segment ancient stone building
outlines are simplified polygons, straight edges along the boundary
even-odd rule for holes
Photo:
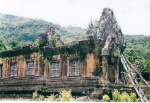
[[[62,84],[65,87],[70,87],[73,91],[78,89],[73,87],[76,85],[80,85],[79,91],[83,91],[86,87],[82,85],[87,85],[87,89],[95,87],[94,85],[101,83],[107,84],[107,81],[115,82],[116,67],[117,61],[117,54],[116,56],[109,52],[117,47],[113,44],[118,40],[121,40],[120,37],[122,38],[122,34],[120,29],[118,26],[111,9],[105,8],[102,13],[102,15],[100,19],[95,26],[92,27],[89,34],[90,39],[79,41],[73,42],[67,45],[61,46],[59,47],[47,46],[48,42],[47,36],[50,34],[54,35],[54,29],[50,27],[50,29],[46,31],[46,33],[41,35],[40,39],[40,43],[39,47],[35,47],[31,45],[29,46],[21,47],[11,50],[0,53],[1,62],[0,67],[1,78],[0,81],[1,85],[0,90],[5,91],[25,91],[31,89],[33,92],[37,89],[43,92],[48,92],[56,90],[49,88],[55,86],[57,83],[52,86],[51,80],[60,80],[57,84],[60,84],[60,81],[67,81],[71,78],[73,78],[79,82],[77,83],[74,81],[73,85],[69,82]],[[112,67],[110,72],[106,66]],[[57,85],[58,86],[61,90],[61,85]],[[115,38],[115,41],[112,41],[112,38]],[[107,63],[104,61],[107,57]],[[109,37],[108,40],[105,38]],[[114,46],[109,46],[109,44],[112,45]],[[109,51],[108,46],[110,49]],[[83,83],[82,78],[84,81]],[[35,84],[38,83],[39,85]]]
[[[32,46],[32,45],[21,47],[15,48],[11,50],[5,51],[0,53],[0,89],[1,97],[8,96],[14,94],[19,96],[24,94],[30,95],[36,90],[44,94],[49,93],[58,92],[63,89],[71,90],[74,93],[88,94],[93,92],[94,90],[99,88],[99,93],[103,94],[104,90],[106,90],[105,86],[106,87],[112,90],[115,88],[128,91],[127,90],[131,91],[134,89],[122,84],[124,83],[124,79],[121,74],[124,70],[119,56],[122,55],[124,50],[126,46],[126,41],[117,22],[112,10],[108,8],[104,8],[102,15],[99,21],[95,21],[95,24],[92,24],[89,32],[88,39],[80,41],[77,41],[57,47],[53,47],[52,45],[46,45],[49,43],[47,38],[48,34],[54,34],[54,31],[51,27],[52,32],[48,30],[46,33],[41,35],[40,40],[41,41],[39,46]],[[103,92],[100,91],[103,90]]]
[[[45,34],[42,34],[39,40],[40,41],[40,45],[36,47],[31,45],[23,47],[15,48],[11,50],[0,53],[1,62],[0,65],[0,92],[7,94],[16,92],[16,93],[25,91],[26,92],[32,92],[36,90],[43,92],[41,93],[52,92],[57,92],[61,89],[70,89],[74,92],[88,92],[92,90],[96,87],[104,84],[106,85],[111,82],[114,83],[119,83],[119,77],[117,71],[117,64],[119,63],[118,58],[118,54],[116,53],[117,47],[120,51],[123,46],[124,42],[123,35],[118,25],[113,13],[112,9],[105,8],[102,13],[100,20],[96,22],[93,27],[89,28],[91,29],[87,40],[78,41],[58,47],[54,47],[51,45],[46,45],[49,43],[47,37],[49,34],[54,35],[55,32],[53,28],[48,29]]]

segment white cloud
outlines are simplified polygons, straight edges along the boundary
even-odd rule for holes
[[[4,14],[11,14],[15,15],[28,17],[33,18],[39,18],[55,23],[65,26],[71,25],[74,26],[84,27],[85,28],[90,20],[91,19],[95,20],[95,18],[99,19],[100,16],[103,9],[103,8],[108,7],[112,9],[113,9],[119,25],[121,26],[123,33],[128,34],[141,34],[150,35],[150,7],[150,0],[99,0],[0,0],[0,12]]]

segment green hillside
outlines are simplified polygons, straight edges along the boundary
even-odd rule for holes
[[[53,22],[49,22],[39,19],[34,19],[21,17],[5,14],[6,15],[0,14],[0,37],[2,41],[4,41],[5,44],[10,47],[14,47],[18,46],[31,44],[38,38],[40,33],[44,33],[47,27],[50,26],[54,27],[55,28],[57,33],[62,36],[61,37],[62,41],[67,42],[78,40],[82,37],[83,34],[85,34],[85,29],[82,28],[69,26],[70,27],[63,27],[57,24],[51,23]]]
[[[126,35],[126,38],[128,42],[127,44],[128,44],[126,49],[124,53],[127,58],[132,62],[136,62],[140,65],[138,67],[142,69],[148,69],[146,70],[150,69],[150,36],[136,35]]]

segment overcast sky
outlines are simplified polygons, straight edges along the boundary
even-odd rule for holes
[[[5,14],[10,14],[18,16],[22,16],[32,18],[38,18],[55,23],[55,24],[59,24],[62,26],[67,26],[71,25],[72,26],[76,26],[86,28],[90,20],[99,19],[101,15],[103,8],[107,7],[113,9],[116,18],[124,34],[139,34],[150,35],[150,0],[0,0],[0,13]]]

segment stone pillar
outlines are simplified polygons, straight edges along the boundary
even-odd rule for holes
[[[2,67],[3,71],[2,70],[3,74],[2,72],[3,78],[8,78],[9,76],[9,67],[10,69],[9,64],[9,59],[8,58],[4,58],[3,61],[3,69]]]
[[[39,53],[35,59],[34,57],[34,75],[37,76],[38,76],[38,72],[39,64]]]
[[[38,63],[38,70],[37,75],[40,76],[43,74],[43,58],[42,54],[39,54]]]
[[[44,77],[47,78],[49,77],[49,64],[48,60],[44,60]]]
[[[121,58],[118,57],[117,64],[117,79],[119,80],[115,81],[120,84],[123,84],[124,80],[124,77],[122,73],[123,72],[122,68],[123,69],[121,61]]]
[[[68,57],[67,59],[67,75],[69,78],[69,70],[70,68],[69,63],[70,61]]]
[[[26,62],[24,57],[22,57],[22,68],[23,72],[22,70],[23,74],[23,77],[27,76],[26,75]]]
[[[24,64],[24,60],[22,56],[19,56],[18,59],[18,77],[23,77],[24,75],[25,70],[23,69],[25,69]]]
[[[108,58],[109,52],[108,48],[102,48],[102,69],[103,73],[102,78],[103,79],[102,83],[105,84],[109,83],[108,74],[109,67],[108,62]]]
[[[61,62],[62,60],[61,65],[61,77],[67,77],[68,73],[67,75],[68,72],[68,70],[67,72],[69,64],[67,63],[69,62],[67,58],[67,55],[65,54],[63,55],[61,55]],[[67,65],[68,65],[68,66],[67,66]]]
[[[81,67],[81,74],[84,78],[85,77],[87,73],[87,68],[86,70],[87,66],[87,62],[84,60],[83,62],[82,60]]]

